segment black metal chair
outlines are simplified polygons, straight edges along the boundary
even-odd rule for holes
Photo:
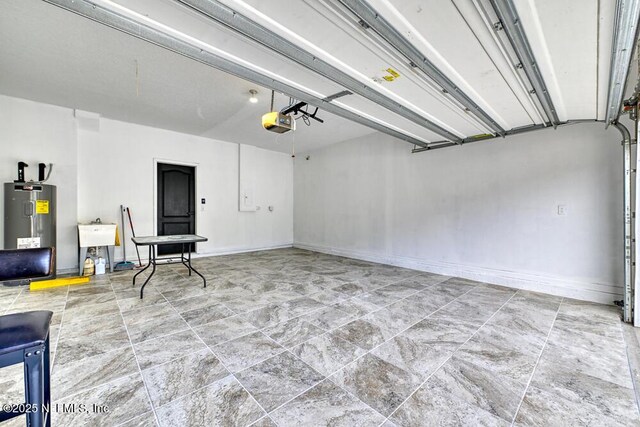
[[[24,366],[25,403],[0,402],[3,404],[0,410],[0,422],[25,414],[27,426],[32,427],[50,426],[50,391],[49,328],[53,313],[49,311],[33,311],[0,316],[0,369],[21,362]],[[53,248],[41,248],[37,249],[11,250],[0,250],[0,281],[24,280],[50,276],[53,269]]]

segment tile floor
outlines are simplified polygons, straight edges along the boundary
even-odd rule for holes
[[[619,314],[615,308],[295,249],[196,259],[193,264],[209,279],[206,290],[180,266],[160,266],[142,301],[131,283],[131,271],[94,278],[91,284],[38,292],[0,286],[0,314],[40,309],[54,310],[52,332],[52,396],[58,408],[53,417],[55,426],[300,426],[553,425],[640,425],[640,421]],[[0,369],[0,402],[20,401],[23,393],[20,367]],[[70,410],[70,404],[84,404],[87,411]],[[94,405],[109,407],[107,412],[92,409]],[[25,425],[21,418],[5,425]]]

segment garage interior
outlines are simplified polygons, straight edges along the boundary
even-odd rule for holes
[[[4,0],[0,5],[0,168],[4,184],[0,280],[10,264],[2,254],[53,247],[50,275],[0,284],[0,335],[10,336],[5,317],[32,311],[50,311],[46,348],[50,358],[50,405],[42,419],[54,426],[303,426],[558,425],[640,425],[640,289],[636,275],[637,154],[639,74],[638,31],[640,0],[293,0]],[[4,339],[0,336],[0,426],[35,425],[27,412],[9,418],[6,404],[29,402],[26,366],[2,363]],[[50,236],[35,225],[22,235],[10,207],[18,193],[35,203],[29,218],[51,219]],[[108,243],[90,243],[81,226],[113,232]],[[47,201],[37,194],[42,186],[56,188]]]

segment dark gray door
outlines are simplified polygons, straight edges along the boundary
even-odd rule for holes
[[[158,196],[157,217],[157,235],[166,235],[195,234],[195,167],[158,163],[157,170]],[[158,249],[158,255],[162,255],[180,253],[182,245],[160,245]],[[193,243],[191,250],[196,250]]]

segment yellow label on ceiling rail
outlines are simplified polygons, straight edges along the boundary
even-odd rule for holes
[[[39,214],[49,214],[49,201],[47,200],[36,200],[36,213]]]
[[[392,68],[390,67],[385,70],[386,71],[394,78],[399,78],[400,76],[400,74]]]
[[[397,71],[390,67],[384,70],[383,71],[388,74],[380,76],[380,75],[373,77],[374,82],[375,81],[380,82],[383,80],[389,82],[391,82],[400,77],[400,75]]]

